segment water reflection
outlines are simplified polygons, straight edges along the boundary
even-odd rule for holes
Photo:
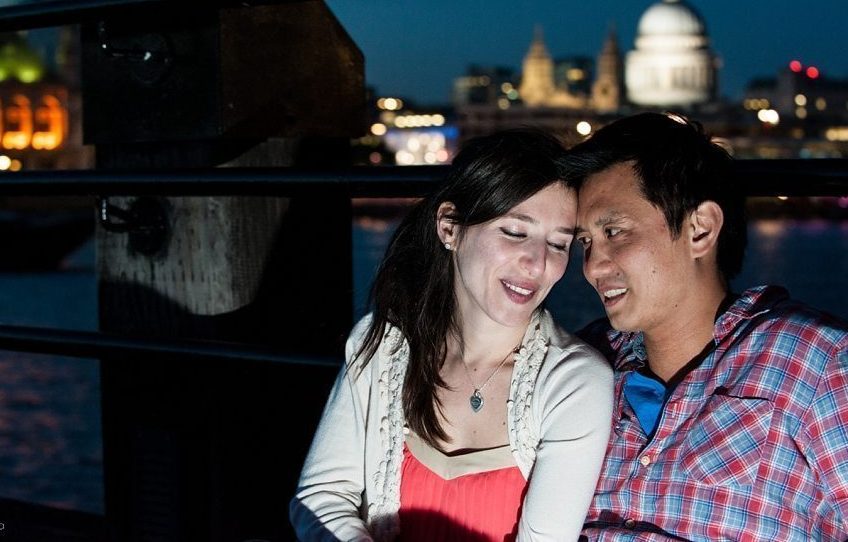
[[[2,492],[3,497],[99,513],[103,511],[102,460],[100,432],[99,377],[96,362],[89,360],[66,359],[2,351],[0,355],[0,475],[4,481]]]
[[[0,351],[0,478],[3,482],[0,491],[2,497],[98,513],[103,511],[102,447],[100,421],[99,369],[96,361]],[[86,271],[55,273],[0,274],[0,323],[9,324],[91,330],[96,328],[97,293],[93,267],[88,266]]]
[[[848,274],[848,221],[835,221],[820,219],[797,220],[785,219],[760,219],[749,222],[749,241],[743,270],[731,285],[735,291],[762,284],[778,284],[786,286],[794,297],[848,320],[848,292],[845,288],[845,278]],[[371,218],[359,220],[354,224],[354,246],[357,253],[354,259],[355,318],[361,316],[366,311],[368,287],[385,248],[397,223],[396,219]],[[547,305],[563,325],[572,330],[604,314],[595,293],[583,278],[581,273],[582,255],[578,248],[571,258],[569,268],[563,280],[553,289]]]
[[[749,245],[742,273],[732,284],[737,291],[756,284],[774,283],[786,286],[794,297],[844,318],[848,318],[848,294],[845,289],[845,278],[848,274],[848,221],[836,222],[824,220],[796,220],[753,220],[749,226]]]

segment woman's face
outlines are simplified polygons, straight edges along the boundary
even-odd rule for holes
[[[560,183],[554,183],[514,207],[504,215],[485,223],[468,227],[464,232],[440,219],[440,236],[454,248],[455,283],[454,287],[460,321],[465,325],[489,327],[493,324],[510,328],[526,326],[535,310],[543,301],[552,287],[563,275],[566,269],[576,223],[577,202],[576,193]]]

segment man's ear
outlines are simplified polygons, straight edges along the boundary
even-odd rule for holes
[[[436,217],[436,225],[438,237],[448,250],[453,250],[456,246],[458,238],[459,227],[453,218],[456,213],[456,206],[451,202],[442,202],[437,210]]]
[[[687,226],[690,239],[690,244],[693,258],[699,258],[704,257],[717,247],[719,234],[723,223],[723,213],[719,205],[713,201],[703,201],[695,210],[690,213]]]

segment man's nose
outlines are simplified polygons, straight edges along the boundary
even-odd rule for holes
[[[611,266],[611,262],[607,248],[601,243],[593,243],[584,250],[583,259],[583,270],[584,276],[590,284],[595,284],[600,278],[608,273]]]

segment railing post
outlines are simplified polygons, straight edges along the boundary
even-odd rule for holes
[[[118,168],[348,165],[349,138],[359,134],[364,116],[363,62],[361,54],[321,0],[252,7],[205,8],[168,14],[129,12],[83,26],[83,87],[86,141],[96,145],[98,168]],[[96,238],[100,325],[102,331],[243,341],[276,346],[286,352],[341,356],[343,340],[352,323],[351,211],[349,198],[304,198],[226,197],[112,197],[105,200],[108,228],[100,226]],[[111,540],[289,540],[285,506],[335,370],[278,367],[246,362],[241,370],[211,362],[178,365],[165,358],[136,361],[103,358],[101,366],[106,516]]]

